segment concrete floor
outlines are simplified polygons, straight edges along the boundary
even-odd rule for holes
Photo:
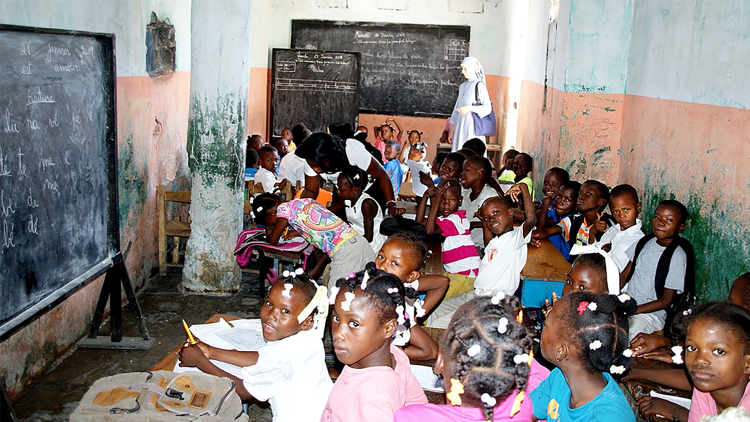
[[[202,323],[215,313],[225,313],[244,318],[258,318],[261,302],[258,275],[244,273],[240,293],[228,296],[211,296],[187,294],[180,290],[181,269],[170,268],[167,276],[153,276],[137,296],[150,334],[156,341],[149,351],[133,351],[74,349],[39,381],[24,392],[13,405],[19,420],[30,422],[66,421],[92,383],[98,379],[119,373],[149,370],[185,339],[185,334],[181,324],[183,317],[189,324]],[[266,403],[255,403],[250,406],[250,421],[272,421],[271,410]],[[139,336],[130,308],[123,308],[123,336]],[[109,335],[109,321],[105,319],[100,335]]]

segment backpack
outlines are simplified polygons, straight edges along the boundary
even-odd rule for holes
[[[170,371],[124,373],[99,379],[90,387],[69,419],[71,422],[118,421],[167,421],[171,422],[200,420],[205,422],[214,421],[248,421],[248,416],[243,413],[241,400],[235,391],[235,382],[227,378],[218,377],[200,372],[192,372],[178,373]]]
[[[666,247],[659,259],[657,266],[655,277],[655,289],[657,298],[662,297],[672,257],[677,247],[681,247],[685,253],[686,257],[686,268],[683,292],[676,295],[671,305],[666,309],[667,313],[665,324],[665,329],[670,327],[672,320],[676,314],[689,308],[694,303],[694,253],[691,243],[686,239],[678,236]],[[635,272],[636,263],[641,251],[650,240],[655,238],[654,234],[650,234],[641,238],[636,245],[635,253],[632,262],[632,269],[626,280],[629,282]]]
[[[585,216],[582,214],[576,214],[570,218],[571,224],[569,232],[570,236],[569,235],[568,243],[571,247],[576,244],[577,234],[579,230],[583,224]],[[613,217],[607,213],[603,213],[601,219],[604,219],[607,223],[607,228],[614,226],[616,223]],[[604,234],[604,232],[595,234],[595,238],[598,242]],[[575,260],[575,256],[571,256],[570,261],[571,262]]]

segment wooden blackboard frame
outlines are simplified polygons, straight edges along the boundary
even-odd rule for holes
[[[0,24],[0,32],[11,31],[45,34],[93,37],[102,45],[101,60],[104,65],[102,77],[106,88],[111,94],[109,100],[104,105],[106,117],[106,132],[104,143],[106,150],[107,164],[108,194],[110,199],[108,208],[107,247],[110,254],[101,261],[49,294],[42,300],[21,311],[0,326],[0,341],[3,341],[41,315],[61,303],[70,296],[106,272],[122,259],[121,254],[117,165],[118,156],[117,145],[116,102],[117,104],[115,33],[100,33],[49,28],[15,26]]]
[[[441,32],[449,32],[453,31],[464,34],[462,49],[465,56],[469,55],[471,36],[471,27],[467,25],[443,25],[385,22],[369,22],[334,20],[308,19],[293,19],[291,23],[291,29],[290,48],[295,49],[305,49],[306,46],[301,38],[300,32],[312,29],[324,31],[334,28],[347,28],[367,30],[401,31],[418,34],[434,31]],[[446,112],[434,111],[406,110],[400,99],[396,99],[379,108],[367,107],[368,87],[363,81],[370,75],[363,51],[355,48],[351,49],[343,48],[339,45],[333,47],[326,45],[316,45],[317,49],[353,52],[358,52],[363,54],[360,66],[361,70],[360,95],[360,114],[371,114],[398,115],[420,117],[445,118],[450,117],[455,98],[458,93],[458,87],[464,80],[459,69],[455,73],[455,90],[451,89],[449,97],[451,105],[446,105],[449,101],[445,99]],[[395,84],[393,92],[399,92],[399,95],[405,95],[406,89],[402,84]],[[460,60],[450,62],[460,64]]]
[[[275,118],[277,110],[276,104],[276,82],[278,77],[277,70],[275,65],[278,54],[282,52],[296,52],[320,54],[344,54],[354,56],[357,60],[355,72],[356,85],[354,93],[354,101],[357,106],[357,112],[355,112],[352,121],[342,122],[332,121],[325,125],[318,127],[307,127],[312,131],[325,131],[330,124],[337,123],[349,123],[356,127],[358,120],[358,106],[360,99],[361,73],[361,54],[357,52],[347,52],[324,50],[289,49],[281,48],[273,48],[271,56],[271,93],[269,123],[269,132],[271,136],[280,136],[280,133],[275,133]],[[310,126],[310,121],[305,124]],[[296,122],[301,121],[297,119]]]

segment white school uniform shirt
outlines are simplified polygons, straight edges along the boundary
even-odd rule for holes
[[[462,189],[463,200],[460,209],[466,210],[466,216],[470,222],[480,222],[479,217],[474,217],[474,213],[479,209],[486,199],[491,197],[498,196],[498,194],[496,190],[488,185],[485,185],[477,197],[473,202],[470,198],[471,189]],[[471,236],[472,241],[477,248],[484,248],[484,240],[482,227],[472,229]]]
[[[255,398],[261,401],[269,401],[273,414],[273,422],[319,422],[333,385],[327,370],[323,344],[316,330],[310,329],[277,341],[269,342],[260,350],[258,360],[255,365],[242,368],[243,383],[247,391]]]
[[[261,183],[261,184],[265,193],[273,193],[276,184],[279,182],[275,174],[262,167],[260,167],[257,172],[254,179],[255,183]]]
[[[476,295],[483,295],[487,296],[502,292],[509,295],[514,295],[520,283],[520,273],[526,263],[527,255],[527,246],[531,238],[531,229],[525,238],[523,232],[523,226],[518,226],[511,231],[490,240],[486,246],[485,253],[478,275],[474,282],[474,287]]]
[[[621,273],[630,261],[626,253],[630,247],[638,242],[644,235],[642,231],[642,221],[638,218],[635,224],[629,228],[623,231],[619,224],[609,228],[603,235],[600,241],[595,244],[601,246],[610,243],[612,247],[608,253],[615,263]]]
[[[364,200],[373,198],[366,193],[362,193],[359,199],[354,205],[349,205],[352,203],[348,200],[345,200],[346,208],[346,215],[350,225],[355,231],[364,237],[365,235],[364,222],[362,212],[362,205]],[[373,250],[377,254],[385,241],[387,237],[380,233],[380,226],[383,220],[383,213],[379,204],[375,201],[377,208],[377,213],[374,219],[373,226],[373,239],[369,243]]]
[[[292,152],[289,152],[284,158],[279,165],[278,169],[279,171],[278,178],[281,180],[286,179],[294,185],[299,180],[303,186],[305,182],[305,173],[304,173],[306,161]]]
[[[639,306],[657,300],[655,285],[655,278],[658,262],[666,248],[656,244],[657,238],[651,238],[640,252],[636,266],[632,269],[633,275],[628,283],[624,286],[623,291],[633,298]],[[675,290],[678,294],[683,291],[686,271],[686,254],[679,246],[674,252],[671,259],[668,273],[664,285],[665,289]],[[661,310],[650,313],[660,319],[663,325],[666,319],[666,310]],[[629,260],[633,259],[637,243],[633,243],[627,252]]]
[[[359,168],[366,172],[373,158],[362,143],[355,139],[347,139],[345,149],[347,159],[350,164]],[[304,175],[312,177],[318,175],[312,167],[304,159]],[[336,181],[338,176],[338,172],[333,174],[320,174],[324,179]],[[370,184],[366,187],[369,188]]]

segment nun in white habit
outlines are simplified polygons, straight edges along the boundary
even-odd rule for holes
[[[449,122],[454,126],[451,138],[452,146],[451,151],[454,152],[462,148],[465,142],[473,138],[478,138],[486,143],[485,136],[475,136],[474,124],[472,113],[476,113],[480,117],[485,117],[492,111],[489,94],[486,86],[485,75],[481,64],[475,57],[465,57],[461,64],[462,74],[467,80],[460,85],[459,93]]]

